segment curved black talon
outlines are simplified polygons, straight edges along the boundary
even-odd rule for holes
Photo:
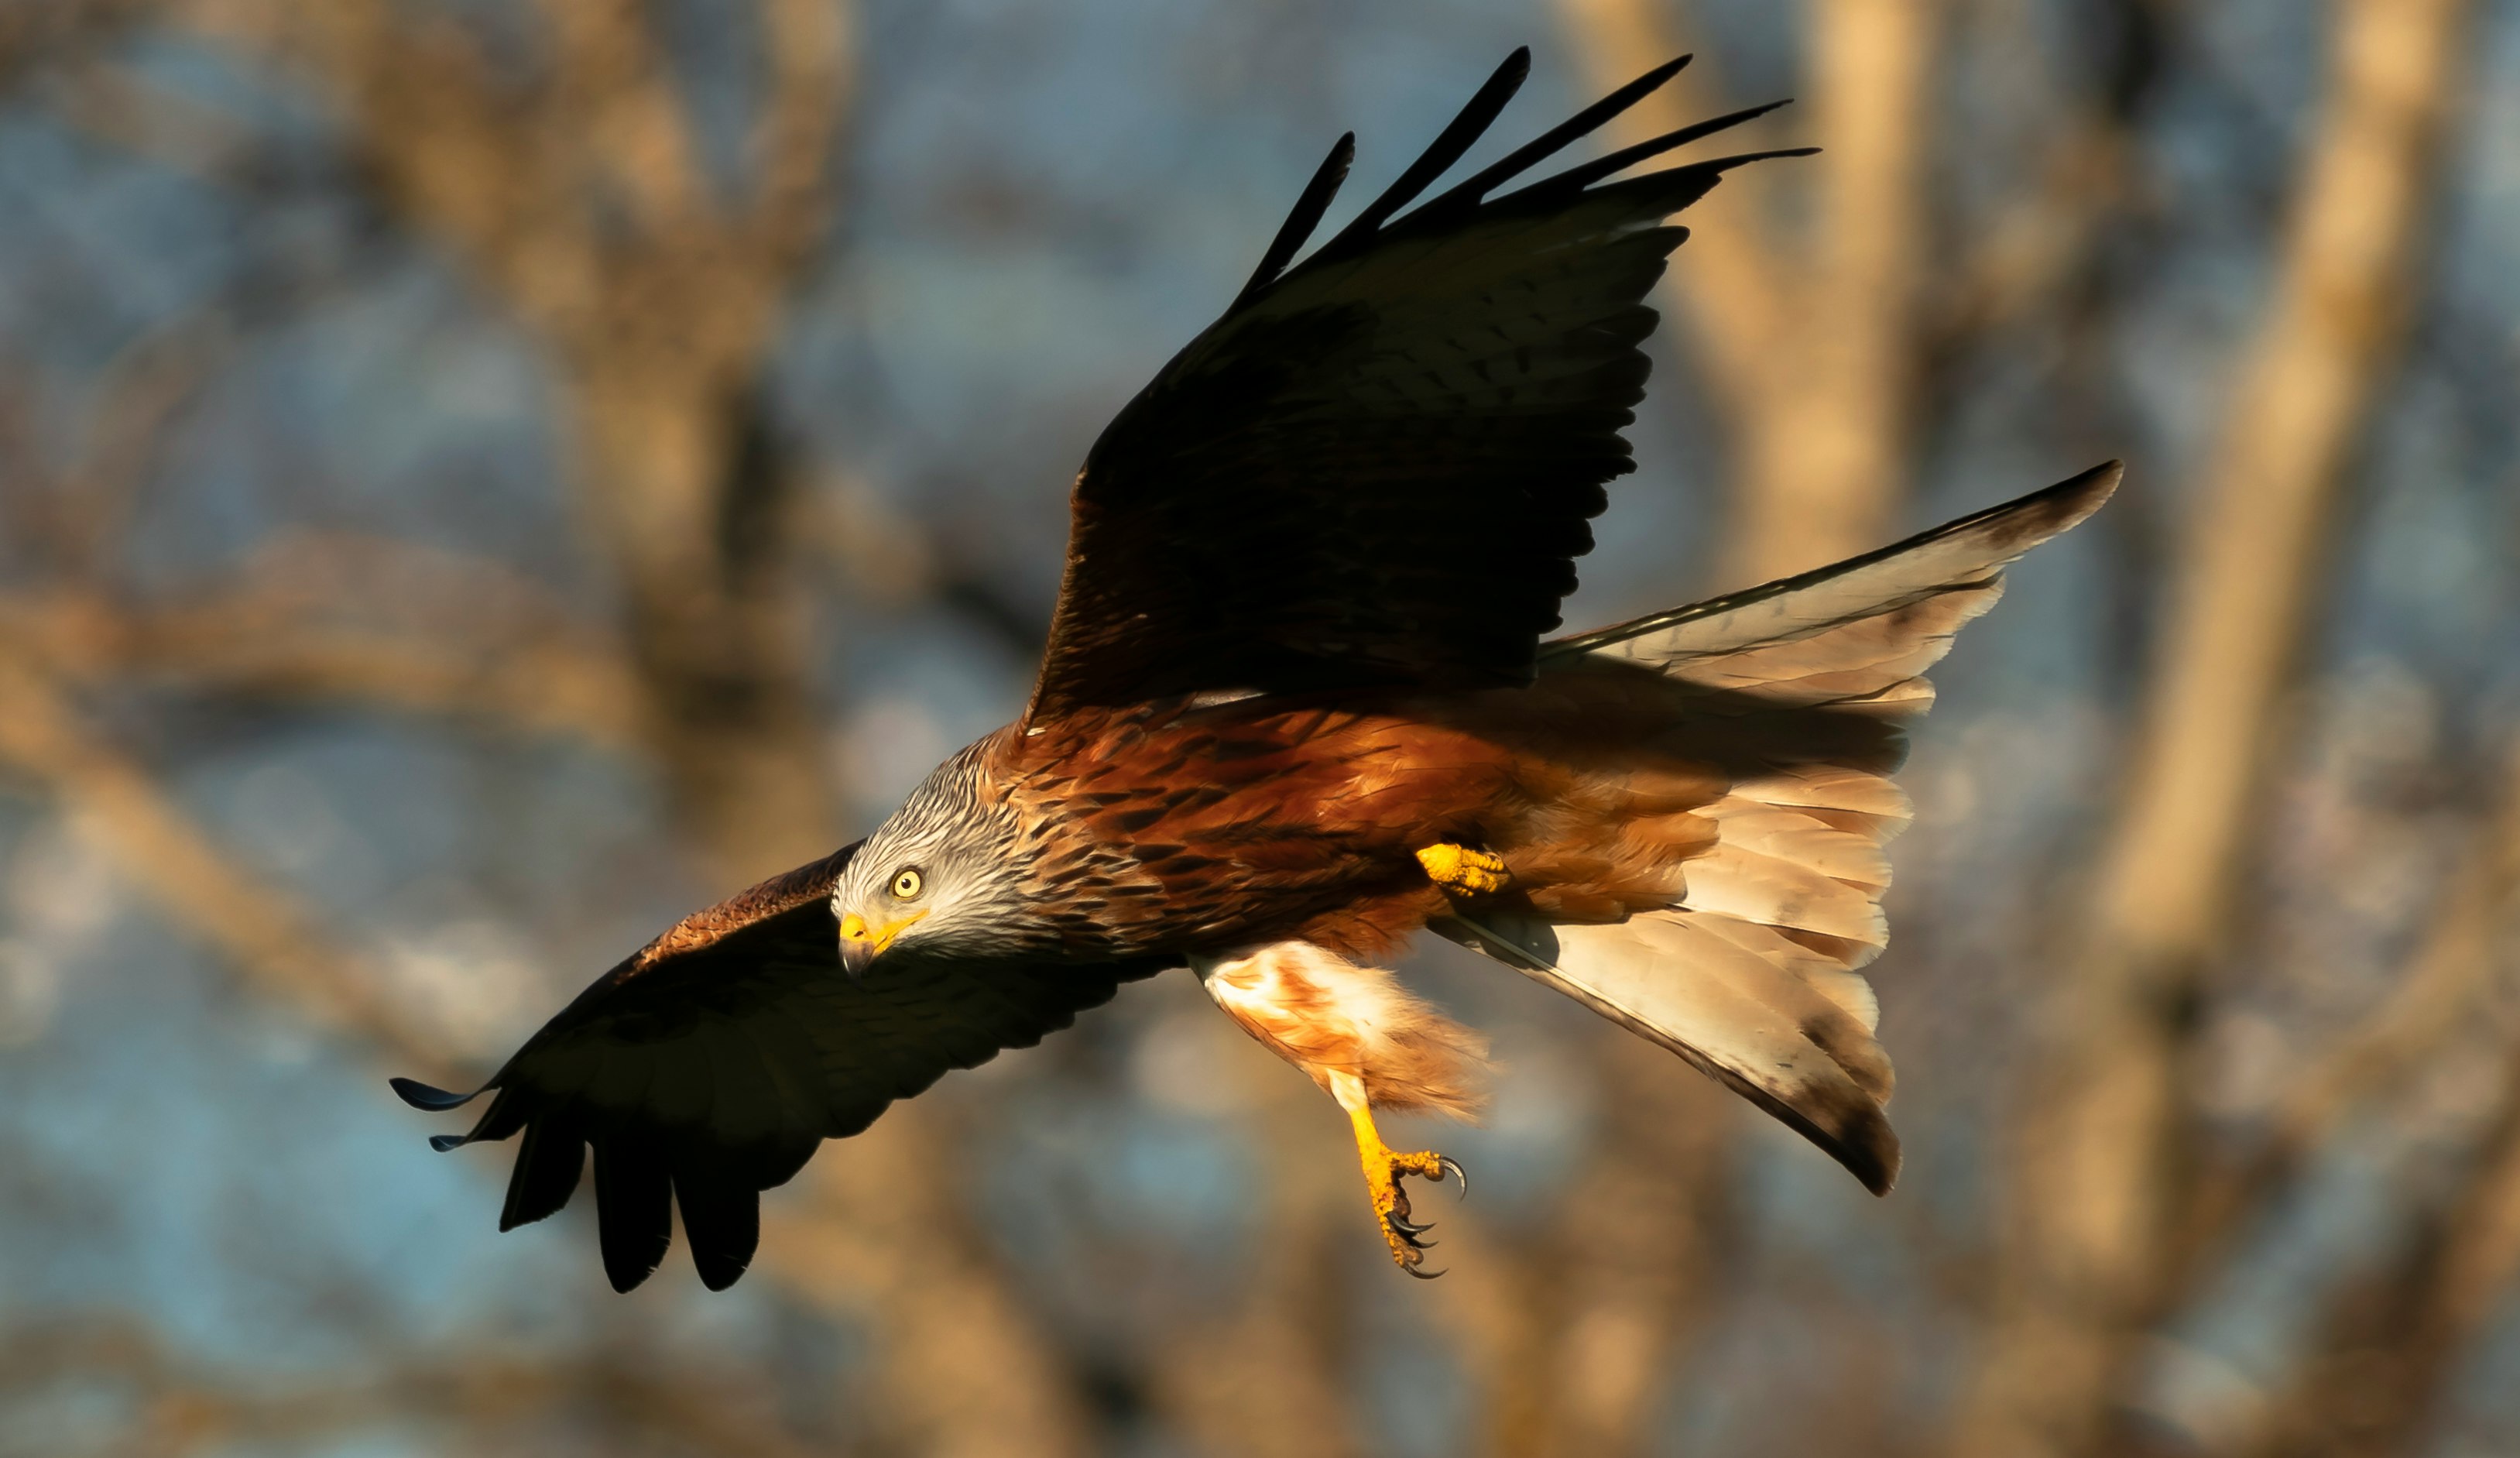
[[[1388,1204],[1377,1198],[1386,1237],[1401,1268],[1415,1278],[1431,1279],[1445,1272],[1421,1269],[1422,1252],[1437,1248],[1440,1243],[1425,1238],[1436,1222],[1412,1220],[1409,1200],[1401,1181],[1411,1175],[1439,1184],[1450,1178],[1460,1182],[1462,1196],[1466,1197],[1467,1180],[1465,1171],[1456,1159],[1430,1153],[1438,1167],[1431,1175],[1418,1165],[1428,1155],[1410,1157],[1406,1167],[1395,1156]]]

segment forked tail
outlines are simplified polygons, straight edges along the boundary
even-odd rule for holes
[[[1764,586],[1545,645],[1542,670],[1611,659],[1645,667],[1689,690],[1688,735],[1729,788],[1694,813],[1718,826],[1716,840],[1683,863],[1686,889],[1672,905],[1608,924],[1570,924],[1474,909],[1434,925],[1440,933],[1528,973],[1680,1055],[1821,1145],[1876,1194],[1887,1192],[1899,1171],[1899,1145],[1883,1111],[1894,1084],[1891,1064],[1874,1036],[1878,1006],[1860,970],[1887,943],[1879,899],[1890,879],[1883,845],[1909,822],[1910,804],[1891,779],[1905,752],[1899,727],[1934,702],[1925,671],[1945,655],[1957,630],[1998,601],[2006,565],[2092,513],[2115,489],[2122,468],[2114,463],[1868,555]]]

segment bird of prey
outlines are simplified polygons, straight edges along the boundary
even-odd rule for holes
[[[522,1134],[500,1224],[541,1220],[570,1200],[591,1146],[604,1267],[625,1292],[661,1262],[677,1206],[699,1276],[713,1290],[737,1280],[758,1245],[758,1194],[945,1073],[1042,1039],[1133,980],[1186,966],[1229,1018],[1322,1087],[1349,1117],[1374,1219],[1401,1269],[1426,1275],[1404,1178],[1459,1174],[1452,1160],[1384,1144],[1377,1110],[1473,1111],[1485,1045],[1381,969],[1420,930],[1432,931],[1539,980],[1674,1053],[1809,1138],[1878,1194],[1896,1177],[1900,1150],[1882,1110],[1893,1082],[1864,967],[1884,945],[1885,843],[1911,815],[1890,776],[1954,632],[1996,602],[2007,563],[2095,510],[2117,482],[2114,463],[1853,561],[1574,637],[1549,638],[1610,480],[1634,469],[1626,428],[1647,378],[1648,293],[1686,233],[1667,221],[1740,165],[1809,150],[1754,152],[1620,175],[1771,109],[1728,114],[1530,179],[1534,169],[1671,78],[1688,58],[1663,66],[1421,203],[1502,111],[1529,68],[1518,50],[1414,163],[1332,238],[1296,262],[1351,164],[1352,135],[1332,149],[1235,299],[1107,426],[1074,481],[1070,545],[1040,675],[1020,718],[952,756],[868,838],[688,917],[600,978],[499,1069],[478,1124],[439,1148]],[[469,1099],[397,1079],[405,1100],[437,1111]]]

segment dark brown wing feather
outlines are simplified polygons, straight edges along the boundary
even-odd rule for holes
[[[1749,112],[1679,131],[1491,200],[1487,195],[1660,85],[1682,63],[1661,68],[1411,213],[1395,216],[1476,140],[1519,83],[1528,57],[1518,52],[1425,155],[1330,244],[1280,276],[1343,177],[1350,142],[1342,139],[1270,247],[1249,288],[1119,414],[1092,450],[1075,486],[1070,555],[1042,673],[1026,721],[1172,695],[1384,686],[1461,687],[1528,681],[1539,636],[1553,628],[1608,480],[1634,468],[1623,436],[1649,368],[1640,346],[1657,318],[1642,301],[1686,231],[1661,224],[1752,157],[1732,157],[1594,187],[1611,172],[1755,114]]]
[[[950,1070],[979,1065],[1003,1049],[1032,1045],[1153,967],[969,968],[900,962],[852,980],[840,968],[827,893],[857,847],[853,845],[692,916],[600,979],[532,1037],[488,1083],[499,1093],[472,1132],[433,1140],[440,1150],[522,1133],[500,1228],[545,1218],[568,1203],[593,1146],[603,1258],[613,1287],[627,1292],[656,1268],[670,1244],[670,1207],[677,1204],[703,1283],[721,1290],[742,1275],[758,1242],[758,1193],[791,1178],[823,1140],[861,1132],[893,1101],[920,1093]],[[421,1109],[449,1110],[472,1099],[397,1078],[395,1092]]]

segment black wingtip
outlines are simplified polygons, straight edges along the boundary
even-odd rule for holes
[[[1798,1115],[1784,1119],[1842,1165],[1871,1196],[1887,1197],[1895,1187],[1903,1162],[1902,1144],[1877,1104],[1854,1109],[1828,1128]]]
[[[741,1278],[756,1253],[760,1239],[759,1195],[745,1174],[719,1156],[699,1154],[696,1159],[688,1155],[674,1172],[674,1187],[685,1235],[697,1272],[706,1290],[725,1291]]]
[[[504,1232],[546,1218],[566,1206],[580,1181],[585,1158],[585,1141],[581,1133],[559,1117],[545,1116],[528,1123],[512,1171],[508,1193],[502,1208],[499,1228]]]
[[[1486,194],[1598,128],[1667,83],[1690,63],[1692,55],[1683,55],[1647,71],[1428,203],[1420,214],[1431,217],[1476,205]]]
[[[1878,1128],[1860,1131],[1861,1142],[1852,1155],[1834,1151],[1841,1162],[1870,1194],[1877,1198],[1886,1198],[1895,1188],[1904,1162],[1899,1141],[1883,1118]]]
[[[428,1142],[432,1150],[439,1153],[445,1153],[464,1146],[470,1142],[469,1136],[445,1134],[430,1136]]]
[[[694,1244],[692,1253],[695,1269],[704,1288],[712,1293],[726,1291],[736,1284],[746,1271],[753,1253],[750,1249],[723,1250]]]
[[[393,1077],[388,1080],[390,1089],[408,1106],[428,1112],[446,1112],[466,1105],[478,1095],[481,1090],[458,1094],[405,1077]]]
[[[1474,145],[1527,80],[1531,65],[1530,47],[1516,47],[1420,157],[1317,252],[1315,262],[1361,250]],[[1429,202],[1402,222],[1442,218],[1478,205],[1490,191],[1536,165],[1665,85],[1694,59],[1686,53],[1656,67]],[[1238,308],[1281,276],[1319,223],[1354,159],[1354,133],[1347,134],[1320,167],[1230,309]],[[1552,198],[1575,192],[1635,162],[1748,120],[1789,103],[1780,101],[1686,127],[1523,189],[1523,198],[1543,190]],[[1762,156],[1799,156],[1801,152],[1777,152]]]
[[[1999,518],[2011,518],[2011,532],[2028,545],[2062,532],[2086,520],[2112,496],[2124,478],[2124,462],[2112,459],[2026,496],[1963,519],[1964,524]]]
[[[615,1291],[626,1294],[644,1282],[660,1264],[671,1243],[671,1194],[666,1169],[655,1150],[639,1142],[635,1135],[597,1142],[595,1160],[600,1248],[607,1276]]]
[[[1322,249],[1325,257],[1364,246],[1396,212],[1409,205],[1466,153],[1486,131],[1529,77],[1530,61],[1529,47],[1518,47],[1493,73],[1423,153],[1392,184]]]
[[[1534,183],[1510,197],[1527,200],[1537,198],[1562,199],[1648,159],[1765,115],[1790,103],[1790,99],[1747,108],[1679,128],[1570,168]],[[1728,168],[1749,161],[1816,154],[1818,147],[1771,150],[1721,160],[1713,165]]]
[[[1319,166],[1266,251],[1253,273],[1229,308],[1229,312],[1276,280],[1318,226],[1352,166],[1355,155],[1355,133],[1345,133]]]

